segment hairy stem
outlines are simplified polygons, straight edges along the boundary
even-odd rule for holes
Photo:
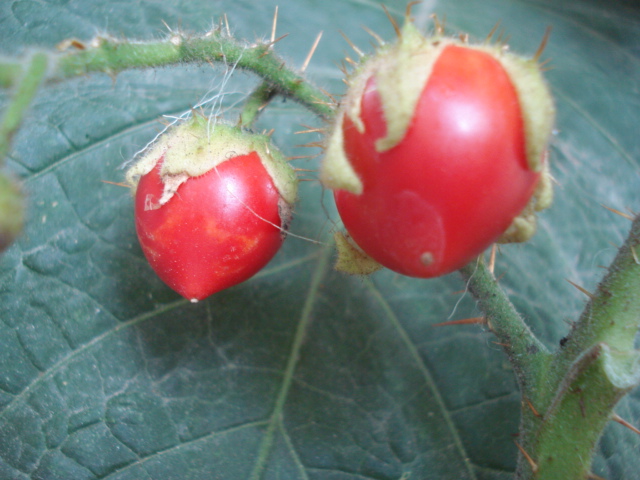
[[[467,282],[469,290],[478,301],[479,307],[484,314],[490,329],[496,336],[507,354],[516,374],[523,395],[528,395],[530,389],[535,389],[536,384],[535,374],[543,369],[550,356],[546,347],[534,335],[515,309],[482,259],[477,262],[473,262],[461,269],[460,273]]]
[[[622,397],[640,384],[640,352],[633,348],[640,321],[640,262],[638,255],[640,248],[640,215],[633,222],[629,236],[609,268],[608,272],[596,290],[563,346],[555,354],[547,370],[539,372],[538,392],[535,402],[540,413],[534,417],[523,410],[522,448],[529,453],[529,461],[521,456],[517,472],[517,478],[576,480],[589,477],[594,450],[605,426],[611,419],[615,406]]]
[[[99,72],[115,75],[124,70],[139,68],[154,68],[185,63],[206,63],[221,62],[251,71],[261,77],[278,93],[294,99],[316,114],[326,119],[332,118],[334,112],[330,99],[287,65],[272,51],[270,43],[247,44],[226,35],[221,30],[215,30],[201,37],[188,37],[175,35],[165,41],[149,42],[130,42],[120,41],[110,38],[96,38],[82,49],[62,54],[51,54],[51,70],[46,81],[58,81],[69,78]],[[2,84],[9,84],[16,80],[8,75],[16,69],[17,62],[1,62],[0,69],[8,72]]]
[[[518,445],[521,450],[516,475],[517,479],[556,480],[583,480],[589,477],[594,449],[619,400],[640,383],[640,352],[633,349],[636,334],[640,325],[640,220],[640,216],[635,218],[629,235],[563,346],[552,356],[531,333],[497,284],[496,280],[482,261],[466,266],[461,271],[486,318],[489,326],[505,349],[514,368],[523,395],[521,425]]]
[[[272,85],[267,82],[262,82],[246,100],[240,116],[240,124],[242,127],[249,128],[255,123],[260,113],[269,102],[275,97],[277,90]]]
[[[586,349],[597,343],[604,343],[616,350],[625,352],[633,350],[634,340],[640,324],[640,214],[633,221],[629,236],[610,266],[607,273],[587,304],[580,318],[567,338],[567,342],[557,355],[555,364],[562,370]]]

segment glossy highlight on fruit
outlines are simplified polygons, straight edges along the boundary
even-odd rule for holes
[[[445,274],[463,267],[496,241],[524,241],[535,232],[535,211],[548,206],[551,197],[546,160],[546,147],[553,119],[553,104],[537,73],[529,74],[519,59],[502,59],[503,53],[486,47],[472,48],[461,42],[442,39],[424,39],[411,28],[405,28],[399,44],[371,59],[356,72],[329,140],[322,175],[325,185],[333,188],[337,208],[345,227],[356,246],[382,265],[404,275],[427,278]],[[541,97],[541,102],[522,101],[523,90]],[[513,78],[516,70],[525,72],[525,78]],[[544,112],[530,113],[531,104]],[[399,78],[404,70],[411,78]]]
[[[176,151],[194,161],[192,153],[204,151],[199,144],[192,150],[184,149],[183,141],[188,142],[188,135],[179,135],[165,142],[165,147],[149,153],[159,156],[155,162],[149,161],[129,175],[135,182],[135,218],[137,234],[145,256],[156,273],[171,288],[186,298],[196,301],[249,279],[266,265],[281,247],[291,215],[291,200],[295,200],[295,191],[287,184],[286,199],[272,176],[273,172],[285,173],[285,180],[295,182],[295,176],[288,165],[280,165],[281,158],[274,160],[276,150],[272,147],[264,148],[264,138],[244,137],[249,134],[224,126],[207,138],[205,145],[214,144],[216,151],[224,153],[203,173],[191,175],[174,171],[168,174],[167,158]],[[205,134],[197,124],[186,126],[189,134]],[[264,156],[278,165],[265,165]],[[152,163],[151,171],[144,173]]]

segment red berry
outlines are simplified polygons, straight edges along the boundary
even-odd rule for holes
[[[408,276],[431,277],[445,274],[462,267],[507,233],[509,240],[525,240],[533,234],[532,212],[548,202],[549,193],[545,162],[546,142],[550,132],[553,110],[546,88],[542,86],[543,102],[539,107],[551,114],[541,125],[537,118],[532,123],[530,105],[522,102],[522,79],[516,79],[499,54],[486,47],[474,48],[452,41],[417,39],[405,29],[409,37],[364,65],[352,81],[354,91],[348,93],[329,142],[323,175],[326,184],[335,188],[336,205],[350,237],[367,254],[385,267]],[[393,81],[404,69],[419,80],[408,85]],[[532,139],[531,128],[542,128],[546,131]],[[540,84],[535,84],[535,93],[540,94]],[[404,87],[410,92],[396,91]]]
[[[262,157],[268,155],[272,161],[274,148],[242,152],[243,132],[240,136],[240,145],[228,145],[227,129],[238,134],[238,129],[218,125],[210,141],[215,144],[221,128],[224,141],[217,145],[222,159],[202,174],[190,175],[165,172],[166,156],[183,147],[180,137],[174,144],[170,138],[166,143],[165,153],[160,155],[150,172],[142,174],[137,184],[135,196],[135,214],[136,228],[143,252],[154,270],[167,285],[186,298],[196,301],[249,279],[269,262],[280,248],[290,215],[290,204],[283,197]],[[192,125],[186,125],[192,134],[196,132],[205,133]],[[277,167],[288,173],[289,165],[281,165]],[[247,137],[253,139],[247,146],[252,147],[256,137]],[[292,174],[286,180],[296,179]],[[192,152],[198,151],[198,145]]]

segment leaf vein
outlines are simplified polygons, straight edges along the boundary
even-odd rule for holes
[[[365,284],[380,305],[382,309],[402,340],[421,373],[427,386],[433,395],[445,422],[452,435],[455,447],[463,460],[470,479],[477,480],[476,476],[458,431],[445,404],[444,400],[429,370],[423,360],[416,346],[402,325],[399,319],[391,307],[371,280],[367,279]]]

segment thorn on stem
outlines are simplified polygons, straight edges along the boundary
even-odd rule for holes
[[[169,33],[173,33],[172,29],[171,28],[168,24],[164,19],[161,19],[161,22],[165,27]]]
[[[542,62],[540,62],[538,66],[541,71],[544,72],[550,71],[553,70],[554,67],[550,65],[551,59],[547,59]]]
[[[230,37],[232,36],[230,30],[227,14],[225,13],[223,16],[224,24],[226,33],[228,37]]]
[[[340,34],[354,51],[361,57],[365,56],[364,52],[357,47],[349,38],[344,32],[340,31],[339,32]]]
[[[608,206],[601,204],[601,206],[615,214],[616,214],[628,220],[632,221],[634,220],[634,216],[628,213],[626,213]]]
[[[489,262],[488,267],[489,270],[492,275],[494,274],[498,245],[494,243],[491,249]]]
[[[275,43],[275,38],[277,25],[278,15],[278,4],[277,6],[276,4],[272,23],[272,27],[270,40],[271,44]]]
[[[318,128],[308,128],[310,129],[294,132],[295,135],[299,134],[316,133],[323,133],[324,131],[324,129]]]
[[[572,280],[565,279],[565,280],[581,292],[587,296],[591,299],[594,299],[595,295],[590,292],[584,288],[577,284],[571,281]]]
[[[324,105],[328,107],[334,108],[336,105],[333,103],[322,101],[317,99],[312,102],[314,104]]]
[[[301,159],[312,159],[316,158],[320,156],[320,154],[315,154],[313,155],[308,155],[292,156],[287,158],[288,161],[291,161]]]
[[[271,41],[265,45],[267,48],[271,48],[274,44],[280,41],[289,35],[289,33],[285,33],[287,34],[282,35],[274,40]]]
[[[547,45],[550,35],[552,28],[551,26],[548,26],[537,50],[533,57],[535,61],[538,61]]]
[[[538,466],[534,461],[530,455],[523,449],[518,442],[514,441],[514,442],[516,446],[520,452],[525,458],[529,464],[531,469],[534,474],[538,472]]]
[[[349,75],[348,67],[345,64],[343,59],[340,64],[336,64],[340,70],[342,74],[346,77]],[[346,79],[347,78],[343,78],[343,81],[348,83]]]
[[[382,38],[382,37],[365,25],[362,25],[362,29],[366,32],[373,37],[373,39],[377,42],[379,46],[383,46],[385,42]]]
[[[639,435],[640,435],[640,430],[616,414],[613,414],[612,419],[613,420],[622,425],[633,431],[635,433]]]
[[[529,399],[525,397],[524,399],[530,409],[534,415],[535,416],[539,418],[542,418],[542,416],[535,408]]]
[[[324,32],[320,31],[315,40],[309,52],[306,57],[300,70],[301,74],[305,71],[309,64],[313,56],[322,37],[323,33]]]
[[[102,183],[123,187],[130,188],[130,186],[126,184],[122,183],[114,182],[105,180],[101,180]]]
[[[333,103],[337,105],[338,102],[334,96],[323,88],[322,87],[318,87],[321,92],[331,99]]]
[[[386,5],[382,4],[382,8],[383,8],[386,15],[392,25],[395,32],[399,39],[401,36],[401,30],[397,22],[391,15],[389,11],[386,6]]]
[[[491,30],[487,36],[485,40],[485,42],[489,43],[494,35],[498,29],[500,25],[500,21],[498,21]]]
[[[380,36],[373,31],[369,28],[365,26],[362,26],[366,33],[373,37],[380,46],[383,46],[385,43],[381,36]]]
[[[506,35],[506,31],[501,31],[496,41],[497,44],[503,46],[507,46],[508,43],[510,39],[510,35]]]
[[[432,325],[434,327],[448,326],[459,325],[465,325],[474,324],[487,325],[487,320],[483,317],[474,317],[465,319],[448,321],[439,323]]]
[[[406,7],[405,14],[405,21],[407,22],[411,22],[413,21],[411,17],[411,15],[412,7],[418,4],[422,3],[422,0],[416,0],[408,3]]]
[[[300,145],[296,145],[295,147],[304,148],[319,148],[324,149],[325,146],[323,142],[311,142],[309,143]]]
[[[351,65],[355,67],[356,65],[357,67],[358,63],[349,57],[347,55],[344,60]]]

